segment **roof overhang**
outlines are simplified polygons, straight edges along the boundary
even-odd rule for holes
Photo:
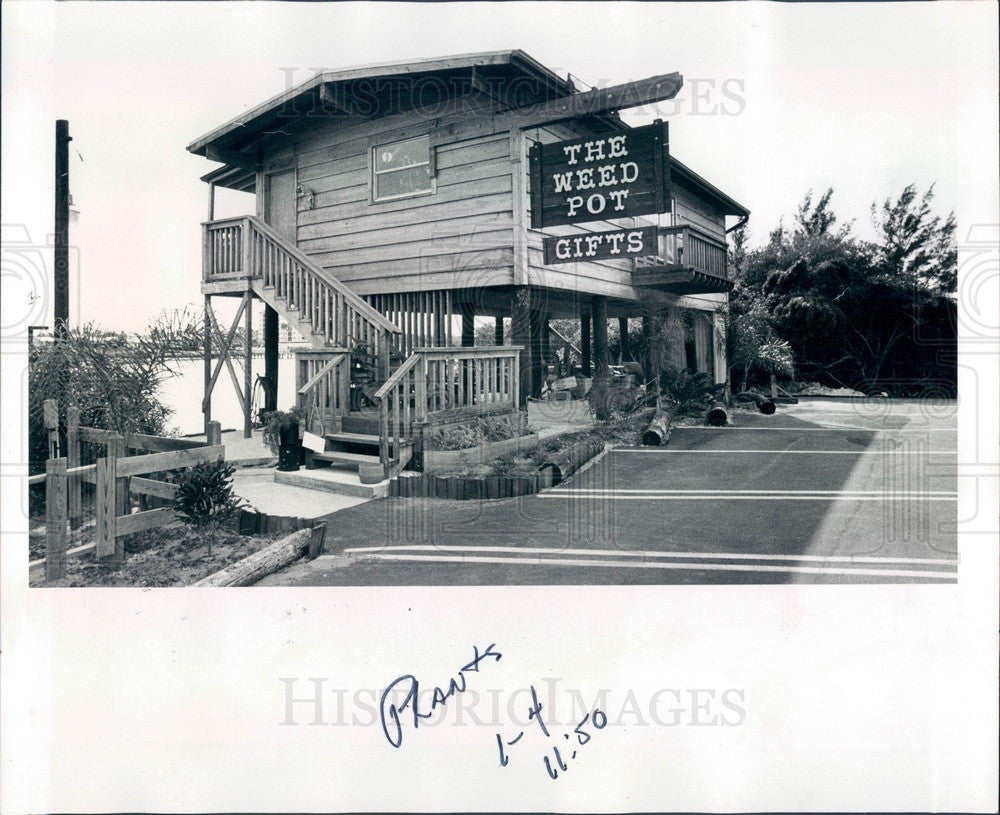
[[[672,156],[670,160],[671,181],[680,183],[693,189],[716,206],[726,215],[745,217],[749,216],[750,211],[695,172]]]
[[[363,66],[332,71],[324,71],[254,107],[190,143],[187,148],[192,153],[228,163],[237,163],[241,158],[239,151],[272,128],[280,121],[299,116],[301,112],[320,110],[346,98],[352,83],[360,83],[365,80],[400,78],[405,77],[410,81],[424,77],[472,72],[476,68],[505,70],[517,76],[530,78],[546,98],[556,98],[573,93],[575,88],[571,80],[559,76],[520,50],[512,50],[463,55],[415,61]]]

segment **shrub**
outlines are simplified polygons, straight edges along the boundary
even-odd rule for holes
[[[180,473],[177,478],[177,491],[174,501],[175,510],[189,524],[197,528],[205,528],[209,533],[207,544],[208,555],[212,556],[212,546],[219,528],[232,519],[245,503],[233,493],[232,478],[236,468],[222,461],[212,462],[202,462]]]
[[[713,384],[707,373],[700,372],[692,374],[687,371],[668,368],[661,372],[660,383],[666,397],[677,406],[681,412],[700,410],[706,407],[721,394],[725,386]]]
[[[81,328],[70,330],[64,338],[35,342],[29,356],[29,456],[34,470],[48,457],[47,435],[43,419],[43,405],[46,398],[59,400],[60,417],[64,417],[67,406],[74,405],[80,409],[81,425],[115,431],[120,434],[132,432],[162,435],[171,411],[159,401],[157,394],[160,384],[172,371],[173,352],[167,340],[159,335],[128,336],[123,333],[105,332],[90,323]]]

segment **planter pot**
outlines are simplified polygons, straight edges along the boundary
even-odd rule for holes
[[[299,437],[299,428],[297,423],[279,431],[279,461],[277,469],[284,472],[295,471],[299,470],[302,456],[302,449]]]

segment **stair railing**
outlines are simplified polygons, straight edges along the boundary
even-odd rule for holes
[[[330,345],[349,349],[352,341],[370,345],[384,358],[384,372],[388,373],[388,336],[400,332],[398,327],[347,286],[314,262],[290,241],[252,215],[204,223],[203,239],[203,280],[207,283],[238,278],[260,279],[263,286],[273,288],[276,295],[308,321],[313,331]]]
[[[373,396],[379,405],[380,417],[379,450],[380,462],[387,478],[393,459],[390,454],[399,455],[403,443],[412,439],[414,422],[425,420],[423,388],[426,382],[422,356],[415,352],[396,370],[376,392]]]
[[[380,460],[388,477],[390,467],[398,456],[403,444],[412,441],[416,425],[435,419],[458,419],[492,413],[516,412],[519,405],[519,362],[520,346],[484,346],[463,348],[447,348],[431,347],[415,349],[407,359],[374,394],[380,413]]]
[[[297,381],[304,383],[297,391],[297,405],[305,418],[305,428],[320,435],[336,430],[337,419],[349,412],[350,390],[350,377],[349,354],[341,352],[331,356],[328,352],[296,351]]]

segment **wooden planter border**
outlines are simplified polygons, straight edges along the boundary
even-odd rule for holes
[[[535,494],[558,483],[605,451],[604,442],[593,440],[588,442],[579,442],[558,455],[561,478],[554,478],[552,469],[544,465],[536,474],[529,476],[489,476],[478,478],[459,476],[443,476],[427,473],[414,476],[399,476],[390,480],[388,496],[408,498],[436,498],[454,500],[493,500]]]

